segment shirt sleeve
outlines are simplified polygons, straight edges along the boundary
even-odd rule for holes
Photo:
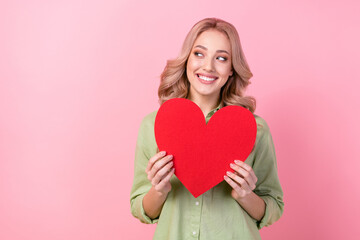
[[[131,212],[133,216],[139,219],[142,223],[151,224],[158,222],[158,218],[152,219],[145,213],[142,202],[145,195],[152,187],[151,182],[147,179],[147,175],[145,171],[149,160],[156,152],[157,146],[155,141],[154,132],[154,126],[153,121],[151,115],[147,115],[143,120],[141,124],[136,145],[135,155],[134,170],[134,176],[133,183],[130,195]]]
[[[258,179],[254,193],[255,193],[264,200],[266,205],[264,217],[259,221],[257,221],[258,230],[265,226],[269,226],[280,218],[284,210],[283,193],[280,183],[278,175],[277,163],[276,158],[274,146],[271,134],[268,126],[263,119],[258,125],[258,132],[259,140],[256,144],[254,151],[254,162],[253,169]]]

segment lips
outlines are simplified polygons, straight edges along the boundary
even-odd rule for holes
[[[219,78],[213,75],[203,74],[196,74],[197,79],[202,83],[206,84],[210,84],[217,80]]]

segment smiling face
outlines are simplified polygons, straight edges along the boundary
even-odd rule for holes
[[[225,34],[214,29],[210,29],[200,34],[194,43],[188,59],[186,69],[187,73],[187,77],[190,83],[190,87],[189,98],[192,99],[196,98],[219,99],[221,88],[224,86],[228,79],[233,73],[232,69],[231,50],[230,42]]]

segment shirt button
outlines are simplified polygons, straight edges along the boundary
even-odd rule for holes
[[[197,200],[195,204],[198,205],[199,205],[199,202]]]
[[[193,231],[193,235],[196,235],[196,231]]]

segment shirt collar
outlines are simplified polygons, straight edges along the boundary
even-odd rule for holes
[[[206,119],[210,118],[214,113],[215,115],[215,112],[222,108],[224,105],[222,101],[221,101],[219,105],[208,113],[206,117]]]

